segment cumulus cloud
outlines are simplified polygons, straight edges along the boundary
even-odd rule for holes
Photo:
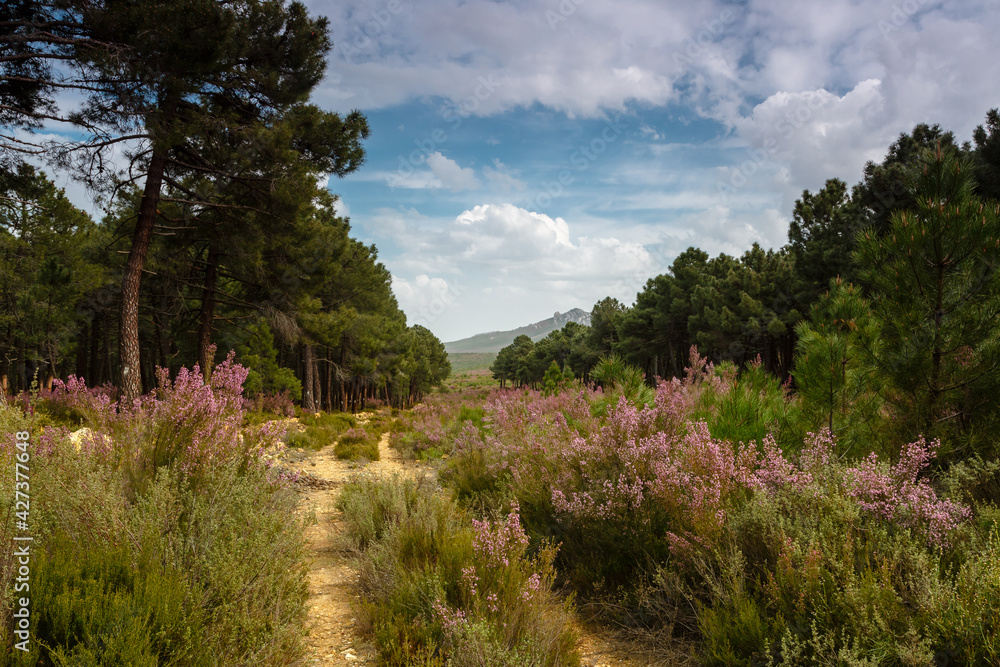
[[[444,156],[439,152],[434,152],[427,156],[426,161],[432,172],[443,187],[455,192],[470,189],[478,189],[482,184],[476,177],[473,169],[460,167],[455,161]]]
[[[648,272],[653,269],[654,259],[642,244],[606,237],[573,236],[568,221],[508,204],[484,204],[466,210],[440,231],[428,231],[426,227],[408,227],[406,245],[412,249],[401,262],[415,274],[446,274],[456,272],[468,275],[478,274],[494,287],[521,288],[529,290],[550,289],[566,293],[579,290],[596,293],[623,277],[638,272]]]
[[[670,102],[694,104],[699,114],[732,124],[745,113],[745,105],[784,91],[791,94],[820,89],[842,96],[867,80],[881,80],[885,97],[884,119],[959,118],[955,130],[969,131],[970,112],[980,121],[984,110],[997,104],[994,92],[982,83],[1000,78],[1000,61],[980,55],[989,52],[1000,23],[994,0],[967,0],[961,3],[924,0],[893,4],[877,0],[830,0],[821,7],[796,0],[764,0],[743,5],[721,0],[698,3],[650,3],[645,0],[593,0],[547,4],[477,0],[444,0],[434,3],[401,3],[394,14],[381,4],[358,0],[334,4],[326,0],[310,0],[312,10],[328,15],[341,36],[321,96],[338,107],[383,108],[414,99],[440,98],[463,115],[487,115],[538,104],[574,115],[598,115],[636,103],[659,106]]]
[[[399,301],[411,320],[430,326],[448,339],[492,328],[505,328],[511,314],[523,312],[524,323],[551,316],[551,312],[590,306],[608,294],[629,303],[648,278],[664,269],[665,259],[638,242],[627,241],[608,235],[578,236],[565,219],[532,211],[510,204],[484,204],[468,209],[450,221],[434,222],[410,210],[381,209],[378,226],[408,251],[393,262],[393,287]]]
[[[479,171],[472,170],[467,152],[439,155],[404,174],[380,173],[377,178],[397,188],[476,192],[480,201],[517,201],[525,205],[495,204],[471,207],[459,216],[439,218],[436,231],[400,211],[386,213],[406,229],[407,254],[399,259],[408,281],[420,276],[483,275],[492,296],[519,294],[520,302],[542,303],[550,294],[597,293],[592,267],[613,274],[655,264],[647,237],[627,230],[645,215],[663,217],[661,246],[675,252],[696,244],[711,252],[741,253],[754,241],[771,247],[783,244],[793,201],[806,189],[817,190],[831,176],[856,182],[866,161],[881,159],[891,141],[920,122],[938,123],[966,140],[989,108],[1000,105],[993,81],[1000,81],[1000,59],[988,57],[1000,25],[995,0],[885,2],[881,0],[829,0],[821,6],[796,0],[761,0],[750,3],[715,0],[697,3],[655,3],[644,0],[597,0],[543,4],[508,0],[443,0],[433,3],[400,3],[395,14],[372,0],[307,0],[314,11],[329,15],[340,36],[319,100],[337,109],[388,109],[404,103],[419,103],[439,114],[432,121],[454,136],[475,127]],[[496,140],[486,118],[515,110],[541,122],[552,122],[552,111],[574,118],[623,117],[632,128],[620,146],[638,145],[629,164],[604,160],[577,181],[572,203],[564,196],[546,216],[519,197],[550,177],[551,165],[515,161],[522,147],[504,135],[500,162],[489,163]],[[587,215],[606,214],[604,228],[585,222]],[[564,148],[554,139],[553,155]]]
[[[411,324],[418,324],[430,328],[444,315],[455,308],[458,300],[464,291],[460,284],[453,279],[447,280],[441,277],[433,277],[426,274],[420,274],[411,279],[392,274],[392,289],[401,308],[408,314]]]
[[[749,115],[735,121],[737,132],[749,145],[738,164],[733,165],[723,182],[736,188],[766,186],[783,194],[787,209],[802,190],[819,188],[828,178],[837,177],[849,182],[859,180],[865,161],[880,158],[894,137],[893,127],[885,122],[883,113],[886,102],[881,81],[873,79],[860,82],[842,97],[822,89],[797,93],[780,92],[772,95],[755,107]]]

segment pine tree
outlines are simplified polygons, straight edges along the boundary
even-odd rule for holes
[[[924,153],[920,172],[912,180],[913,209],[894,212],[889,229],[880,236],[870,229],[860,240],[856,257],[868,286],[876,326],[864,342],[870,361],[888,383],[887,401],[892,405],[903,439],[922,433],[925,437],[953,436],[952,445],[986,443],[995,446],[1000,403],[1000,204],[973,196],[973,162],[945,146]]]
[[[81,44],[73,51],[83,79],[89,81],[90,95],[73,120],[92,133],[90,139],[64,153],[64,158],[82,168],[92,183],[99,184],[109,174],[100,168],[102,152],[125,140],[139,147],[130,153],[131,164],[143,165],[138,173],[129,174],[130,179],[144,178],[144,188],[122,284],[119,334],[121,391],[124,401],[132,401],[141,391],[139,372],[139,299],[141,278],[156,221],[163,183],[180,184],[176,175],[207,169],[193,139],[221,126],[233,134],[266,122],[305,99],[323,76],[329,44],[327,20],[310,18],[303,5],[279,0],[220,2],[213,0],[180,0],[157,2],[71,0],[67,5],[79,15],[89,37],[98,43],[116,45],[114,50]]]

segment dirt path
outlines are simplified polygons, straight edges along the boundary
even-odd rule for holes
[[[300,514],[315,512],[316,521],[305,530],[311,553],[309,578],[310,600],[310,627],[306,640],[307,652],[306,665],[377,664],[376,650],[356,631],[356,620],[352,605],[357,596],[355,584],[357,576],[351,566],[350,557],[341,550],[337,538],[341,531],[340,513],[335,506],[339,491],[351,476],[363,470],[380,475],[411,474],[418,472],[416,464],[403,462],[396,451],[389,447],[387,433],[382,435],[379,445],[380,460],[362,465],[336,458],[333,443],[299,462],[285,464],[331,484],[332,488],[304,490],[299,507]]]
[[[414,462],[403,461],[397,452],[388,445],[389,434],[385,433],[379,443],[380,460],[362,465],[337,459],[332,444],[313,454],[296,462],[285,462],[288,467],[302,471],[328,483],[331,488],[303,490],[299,508],[300,514],[315,513],[316,521],[305,530],[311,556],[309,578],[310,600],[310,621],[305,665],[345,665],[378,664],[377,652],[371,643],[359,634],[352,605],[358,597],[355,584],[358,575],[352,568],[351,557],[340,549],[338,537],[342,528],[340,512],[334,507],[339,491],[351,476],[363,470],[378,475],[414,475],[428,473],[427,467]],[[579,625],[581,667],[643,667],[652,663],[634,660],[627,649]]]

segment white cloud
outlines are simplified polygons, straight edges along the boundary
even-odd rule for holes
[[[712,256],[723,253],[738,257],[751,248],[753,243],[758,243],[765,248],[776,247],[787,241],[787,221],[776,208],[768,208],[758,211],[739,211],[721,204],[716,204],[702,211],[685,215],[678,219],[672,227],[678,231],[664,237],[664,241],[669,248],[669,255],[675,255],[692,245],[700,248]]]
[[[566,220],[531,211],[509,204],[485,204],[465,211],[439,231],[429,231],[426,226],[419,227],[402,222],[407,216],[401,211],[397,217],[401,221],[392,226],[394,235],[405,234],[398,241],[410,249],[398,264],[413,275],[460,273],[470,276],[478,273],[490,285],[530,291],[554,290],[571,295],[576,290],[598,293],[624,276],[643,271],[648,278],[655,260],[641,243],[623,241],[611,236],[574,236]]]
[[[432,172],[442,186],[454,192],[470,189],[478,189],[482,183],[477,179],[473,168],[462,168],[454,161],[444,156],[439,152],[434,152],[427,156],[426,161]]]
[[[865,80],[841,97],[823,89],[798,93],[777,92],[755,107],[750,115],[736,121],[736,129],[749,147],[724,181],[739,188],[768,186],[781,192],[785,199],[784,210],[790,210],[791,204],[803,189],[817,189],[829,178],[837,177],[850,183],[860,179],[865,161],[881,157],[894,137],[894,128],[886,123],[883,112],[886,103],[881,80]],[[788,174],[785,178],[774,178],[776,172]]]
[[[526,184],[515,176],[499,159],[494,159],[494,167],[488,166],[483,169],[483,173],[487,180],[492,185],[505,194],[515,191],[522,191],[526,188]]]
[[[432,277],[425,274],[420,274],[411,279],[392,274],[392,289],[400,306],[408,315],[411,324],[419,324],[426,327],[431,327],[444,315],[454,308],[463,290],[457,282],[439,277]]]
[[[611,287],[634,267],[649,266],[649,238],[630,229],[645,212],[664,212],[662,245],[677,251],[696,244],[713,253],[741,254],[755,241],[771,247],[783,244],[793,201],[806,189],[816,190],[831,176],[856,183],[867,159],[879,160],[895,137],[921,122],[938,123],[967,140],[988,109],[999,105],[1000,59],[990,57],[1000,24],[995,0],[887,2],[883,0],[829,0],[821,6],[799,0],[707,1],[698,3],[659,3],[641,0],[532,3],[521,0],[442,0],[432,3],[402,3],[402,12],[371,24],[386,5],[366,0],[307,0],[314,10],[330,16],[338,44],[319,100],[339,109],[386,109],[401,103],[422,101],[442,115],[429,122],[448,129],[451,160],[440,154],[426,165],[373,176],[399,189],[480,190],[478,201],[515,201],[564,156],[555,142],[549,165],[505,134],[501,162],[489,163],[496,140],[488,120],[454,126],[470,116],[489,117],[520,108],[531,121],[554,123],[552,110],[574,117],[622,116],[633,129],[623,140],[637,144],[631,162],[601,162],[555,207],[564,217],[533,212],[540,206],[500,204],[470,208],[457,218],[430,220],[403,210],[383,212],[404,233],[399,268],[411,283],[419,276],[481,276],[476,294],[511,300],[511,307],[538,307],[574,292],[582,297]],[[479,132],[464,145],[456,140],[471,127]],[[713,136],[704,118],[721,123],[720,136]],[[730,184],[740,182],[723,198],[714,184]],[[479,146],[479,153],[457,153],[457,146]],[[556,11],[564,20],[549,21],[547,11]],[[488,165],[476,171],[460,164]],[[577,304],[552,304],[563,310]]]
[[[439,152],[434,152],[425,157],[421,156],[421,163],[426,163],[429,169],[419,170],[405,162],[400,162],[400,168],[395,171],[363,171],[351,177],[356,181],[380,181],[392,188],[411,189],[447,189],[452,192],[479,189],[482,184],[471,167],[462,168],[457,162],[446,157]]]

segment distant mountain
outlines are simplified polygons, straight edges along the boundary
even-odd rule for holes
[[[523,334],[536,341],[541,339],[554,330],[560,329],[569,322],[575,322],[589,327],[591,320],[590,313],[579,308],[575,308],[567,312],[563,313],[556,312],[553,317],[509,331],[500,331],[478,334],[468,338],[444,343],[447,353],[495,353],[513,342],[516,337]]]

